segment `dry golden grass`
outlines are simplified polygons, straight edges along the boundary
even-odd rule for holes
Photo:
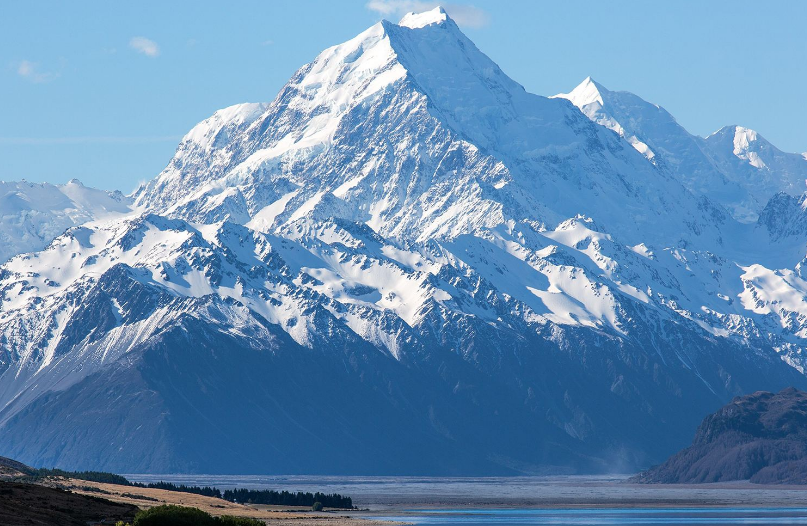
[[[97,496],[115,502],[133,504],[143,509],[166,504],[194,507],[216,516],[229,515],[263,520],[272,525],[285,526],[377,526],[392,524],[388,522],[367,520],[344,515],[342,510],[315,512],[279,506],[245,505],[233,503],[220,499],[186,493],[155,489],[133,487],[71,479],[53,478],[44,484],[56,486],[81,494]]]

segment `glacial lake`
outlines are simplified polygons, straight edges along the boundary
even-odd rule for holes
[[[754,524],[763,525],[796,525],[807,524],[807,509],[775,508],[723,508],[719,509],[687,508],[622,509],[617,508],[609,509],[463,509],[409,510],[399,515],[391,515],[367,516],[371,518],[398,521],[419,525],[462,525],[485,526],[518,525],[701,525],[709,524],[732,525]]]
[[[255,475],[174,475],[126,475],[130,480],[142,482],[166,481],[179,484],[216,486],[222,490],[237,487],[260,489],[338,493],[349,496],[362,511],[337,511],[341,515],[395,521],[421,525],[468,525],[472,526],[505,525],[700,525],[710,524],[731,525],[751,524],[770,525],[807,524],[807,486],[767,486],[741,482],[689,485],[649,485],[628,483],[628,476],[485,477],[470,478],[412,477],[259,476]]]

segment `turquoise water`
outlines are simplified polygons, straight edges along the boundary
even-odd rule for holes
[[[714,509],[690,508],[623,509],[484,509],[476,510],[460,509],[412,510],[400,515],[374,517],[379,519],[406,522],[422,525],[473,525],[478,526],[497,525],[670,525],[699,525],[710,524],[733,525],[749,524],[762,525],[786,525],[807,524],[807,509],[777,508],[730,508]]]

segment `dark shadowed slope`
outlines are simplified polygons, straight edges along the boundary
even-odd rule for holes
[[[72,493],[67,491],[31,484],[0,482],[0,524],[7,526],[45,526],[60,525],[67,526],[93,524],[113,524],[119,520],[131,520],[138,509],[132,505],[112,502],[104,499]]]
[[[673,456],[663,464],[640,474],[636,479],[648,483],[702,483],[749,479],[756,483],[807,484],[807,393],[789,387],[776,394],[761,391],[744,397],[738,397],[715,413],[707,417],[699,427],[692,445]]]

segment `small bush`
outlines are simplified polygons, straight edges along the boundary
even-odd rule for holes
[[[198,509],[173,505],[161,505],[137,513],[134,520],[133,526],[216,526],[218,522],[210,515]]]
[[[265,526],[265,522],[254,519],[241,517],[227,516],[222,516],[217,519],[217,524],[224,526]]]
[[[318,512],[323,510],[323,504],[320,502],[314,502],[312,506],[312,510]]]
[[[135,517],[133,526],[265,526],[265,522],[254,519],[231,516],[214,517],[198,509],[173,505],[162,505],[138,513]]]

